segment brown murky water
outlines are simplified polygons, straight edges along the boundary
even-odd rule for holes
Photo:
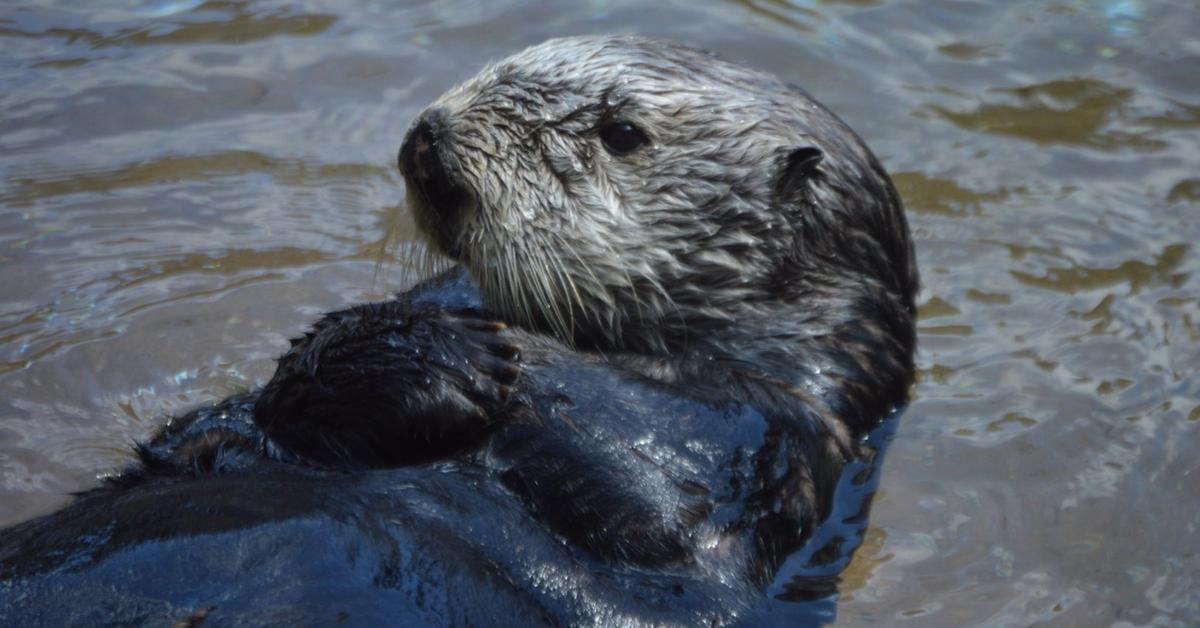
[[[888,459],[866,542],[845,575],[839,622],[923,625],[1195,625],[1200,623],[1200,26],[1200,10],[1191,0],[1086,0],[982,2],[757,0],[704,4],[680,1],[651,8],[632,2],[227,2],[108,0],[86,4],[62,0],[0,5],[0,526],[51,510],[125,460],[127,444],[150,431],[160,416],[264,382],[286,340],[321,312],[406,287],[402,183],[391,165],[403,131],[421,106],[482,63],[553,35],[630,30],[688,40],[800,83],[847,118],[892,170],[909,207],[923,271],[921,380]]]

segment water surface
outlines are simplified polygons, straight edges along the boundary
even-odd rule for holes
[[[1200,623],[1200,184],[1200,11],[1193,1],[1094,0],[959,2],[884,0],[676,2],[647,7],[635,2],[228,2],[112,0],[82,4],[61,0],[0,5],[0,526],[47,512],[125,461],[128,443],[151,432],[159,417],[263,383],[287,339],[324,311],[403,289],[413,278],[402,260],[412,245],[394,158],[404,130],[423,105],[483,63],[554,35],[628,30],[690,41],[803,85],[858,129],[893,174],[910,210],[923,276],[920,381],[889,453],[865,543],[844,575],[837,618],[847,625],[1195,625]]]

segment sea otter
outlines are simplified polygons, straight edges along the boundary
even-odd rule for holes
[[[867,433],[905,400],[912,379],[917,273],[902,205],[882,167],[850,129],[803,91],[689,46],[628,36],[554,39],[491,66],[431,104],[407,133],[398,157],[417,223],[432,247],[458,265],[390,302],[363,305],[325,316],[282,357],[273,379],[261,390],[176,418],[140,448],[135,466],[58,513],[8,529],[0,541],[0,621],[290,623],[712,625],[762,620],[766,586],[830,513],[837,484]]]

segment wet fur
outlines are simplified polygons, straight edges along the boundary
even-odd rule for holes
[[[738,483],[753,489],[729,498],[747,509],[725,532],[742,529],[753,550],[753,580],[763,582],[829,511],[829,501],[844,463],[857,455],[857,439],[904,398],[911,380],[916,269],[901,203],[884,171],[866,147],[841,121],[798,89],[692,48],[631,37],[586,37],[552,41],[493,65],[429,106],[441,120],[439,155],[466,193],[454,212],[432,208],[418,193],[410,197],[419,222],[439,249],[462,260],[499,316],[711,401],[745,403],[766,416],[772,435]],[[605,151],[596,129],[614,118],[635,124],[651,141],[642,149],[621,157]],[[724,499],[714,497],[698,509],[720,508]],[[712,477],[691,479],[710,486]]]
[[[0,619],[59,617],[35,602],[81,573],[108,574],[111,556],[143,555],[141,569],[187,575],[159,586],[185,599],[190,579],[230,578],[230,598],[205,617],[255,617],[253,608],[238,606],[239,587],[268,587],[263,599],[299,600],[253,576],[222,575],[219,564],[175,566],[193,534],[232,530],[245,544],[266,543],[284,568],[307,574],[314,555],[327,562],[298,593],[343,606],[360,622],[381,611],[419,623],[509,620],[622,625],[662,622],[726,624],[746,615],[787,556],[797,551],[829,514],[838,480],[868,431],[905,399],[911,381],[916,271],[901,203],[880,165],[848,128],[805,94],[772,78],[677,44],[620,37],[553,40],[490,67],[431,106],[450,112],[444,158],[469,192],[453,218],[431,211],[419,194],[411,198],[418,222],[434,245],[463,264],[392,302],[360,306],[328,315],[293,346],[264,390],[177,418],[141,448],[134,468],[59,513],[10,529],[0,543]],[[606,153],[595,135],[596,124],[615,115],[634,120],[653,141],[646,151],[621,159]],[[343,598],[318,592],[325,582],[360,582],[358,564],[386,574]],[[465,610],[412,597],[422,586],[474,604]],[[110,604],[143,588],[96,594],[77,602]],[[323,534],[337,545],[363,539],[344,554],[320,547]]]

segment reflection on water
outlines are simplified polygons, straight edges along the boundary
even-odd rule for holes
[[[933,109],[950,121],[964,128],[986,132],[1012,135],[1039,143],[1059,142],[1085,144],[1092,143],[1110,114],[1127,101],[1130,95],[1129,90],[1116,90],[1105,84],[1087,80],[1066,80],[1008,90],[996,90],[1013,95],[1020,105],[985,105],[968,114],[955,113],[935,105]]]
[[[126,12],[117,6],[97,15],[90,11],[77,15],[64,12],[54,12],[44,16],[37,13],[14,13],[17,18],[9,20],[12,26],[0,32],[9,37],[55,38],[68,45],[81,43],[92,49],[111,47],[154,45],[181,45],[203,43],[242,44],[281,35],[314,35],[322,33],[336,21],[336,16],[324,14],[299,14],[285,9],[253,8],[242,2],[181,2],[177,3],[155,3],[138,7],[133,2]],[[201,10],[171,21],[119,18],[166,18],[201,6]]]
[[[400,231],[399,250],[406,250],[402,185],[392,166],[402,133],[418,109],[483,62],[553,35],[634,30],[698,43],[803,85],[845,117],[880,154],[909,205],[925,284],[921,308],[920,384],[890,448],[869,527],[842,578],[836,616],[846,624],[986,625],[1194,625],[1200,622],[1200,337],[1200,43],[1200,10],[1190,1],[1072,0],[979,3],[912,0],[805,0],[645,5],[625,0],[585,2],[214,2],[118,0],[9,2],[0,11],[0,422],[0,525],[45,512],[123,460],[128,442],[149,432],[157,417],[261,383],[290,336],[323,311],[401,288],[411,279],[406,255],[375,268],[389,232]]]

